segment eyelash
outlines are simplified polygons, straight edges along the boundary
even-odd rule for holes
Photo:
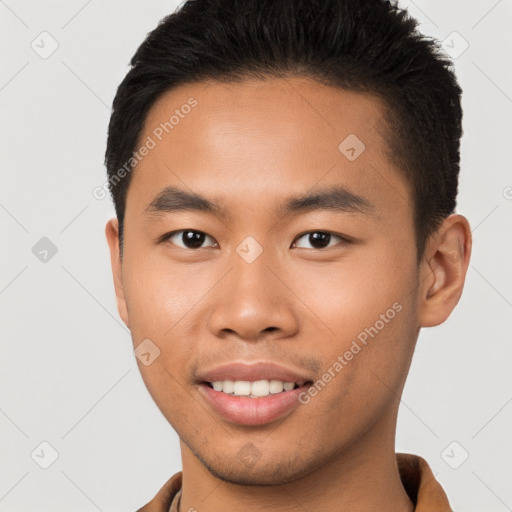
[[[320,230],[314,230],[306,232],[300,234],[295,238],[294,243],[295,244],[297,240],[307,235],[314,233],[318,233],[327,234],[339,239],[341,241],[339,243],[334,245],[335,246],[338,245],[345,246],[353,243],[353,240],[345,236],[340,235],[330,231]],[[188,229],[184,229],[167,233],[158,239],[158,243],[164,243],[169,241],[171,237],[175,235],[187,232],[198,233],[203,234],[210,238],[214,240],[211,236],[204,232],[198,230]],[[334,246],[329,246],[319,249],[312,248],[311,250],[324,251]],[[179,247],[179,248],[192,251],[197,251],[198,249],[191,249],[183,247]],[[205,247],[200,247],[200,249]]]

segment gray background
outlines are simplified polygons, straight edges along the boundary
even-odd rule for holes
[[[1,437],[0,511],[130,511],[147,502],[173,473],[181,469],[177,436],[153,403],[138,372],[129,334],[116,309],[104,224],[115,214],[110,199],[96,200],[91,191],[105,182],[103,159],[111,101],[136,48],[162,17],[174,10],[178,2],[133,0],[45,1],[0,0],[0,34],[2,49],[0,84],[2,152],[0,203],[2,250],[0,289],[2,338],[0,420]],[[473,253],[462,300],[444,325],[422,330],[402,401],[398,422],[397,450],[425,456],[456,511],[512,511],[512,385],[511,381],[512,285],[512,175],[510,171],[510,118],[512,114],[512,1],[401,1],[421,22],[421,31],[445,41],[455,59],[456,71],[463,89],[464,127],[458,212],[468,216],[474,235]],[[43,237],[47,237],[58,250],[53,254]],[[59,457],[46,469],[40,467],[51,463],[54,449]]]

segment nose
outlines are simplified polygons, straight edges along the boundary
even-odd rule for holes
[[[288,278],[283,270],[269,259],[270,251],[264,251],[256,260],[249,263],[235,253],[233,257],[231,270],[221,284],[213,301],[208,321],[212,333],[219,338],[235,337],[248,342],[255,342],[272,334],[272,338],[283,338],[295,335],[299,326],[299,312],[294,310],[294,296],[286,284]]]

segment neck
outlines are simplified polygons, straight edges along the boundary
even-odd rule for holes
[[[275,512],[302,512],[306,510],[319,510],[343,512],[366,512],[370,510],[379,510],[379,512],[413,512],[414,507],[402,484],[398,470],[394,448],[394,427],[390,435],[385,436],[381,429],[375,429],[355,443],[347,450],[335,455],[328,461],[324,461],[306,476],[286,484],[265,486],[246,486],[224,481],[214,476],[206,468],[181,440],[181,447],[183,470],[183,479],[180,511],[197,510],[207,510],[211,512],[238,512],[245,509],[257,512],[271,510]]]

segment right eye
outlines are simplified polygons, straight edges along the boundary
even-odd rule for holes
[[[214,239],[205,233],[200,231],[187,229],[188,230],[180,230],[171,232],[164,235],[159,239],[160,243],[165,243],[169,241],[174,245],[184,249],[193,249],[191,250],[200,249],[206,238],[208,238],[214,241],[214,246],[218,245]]]

